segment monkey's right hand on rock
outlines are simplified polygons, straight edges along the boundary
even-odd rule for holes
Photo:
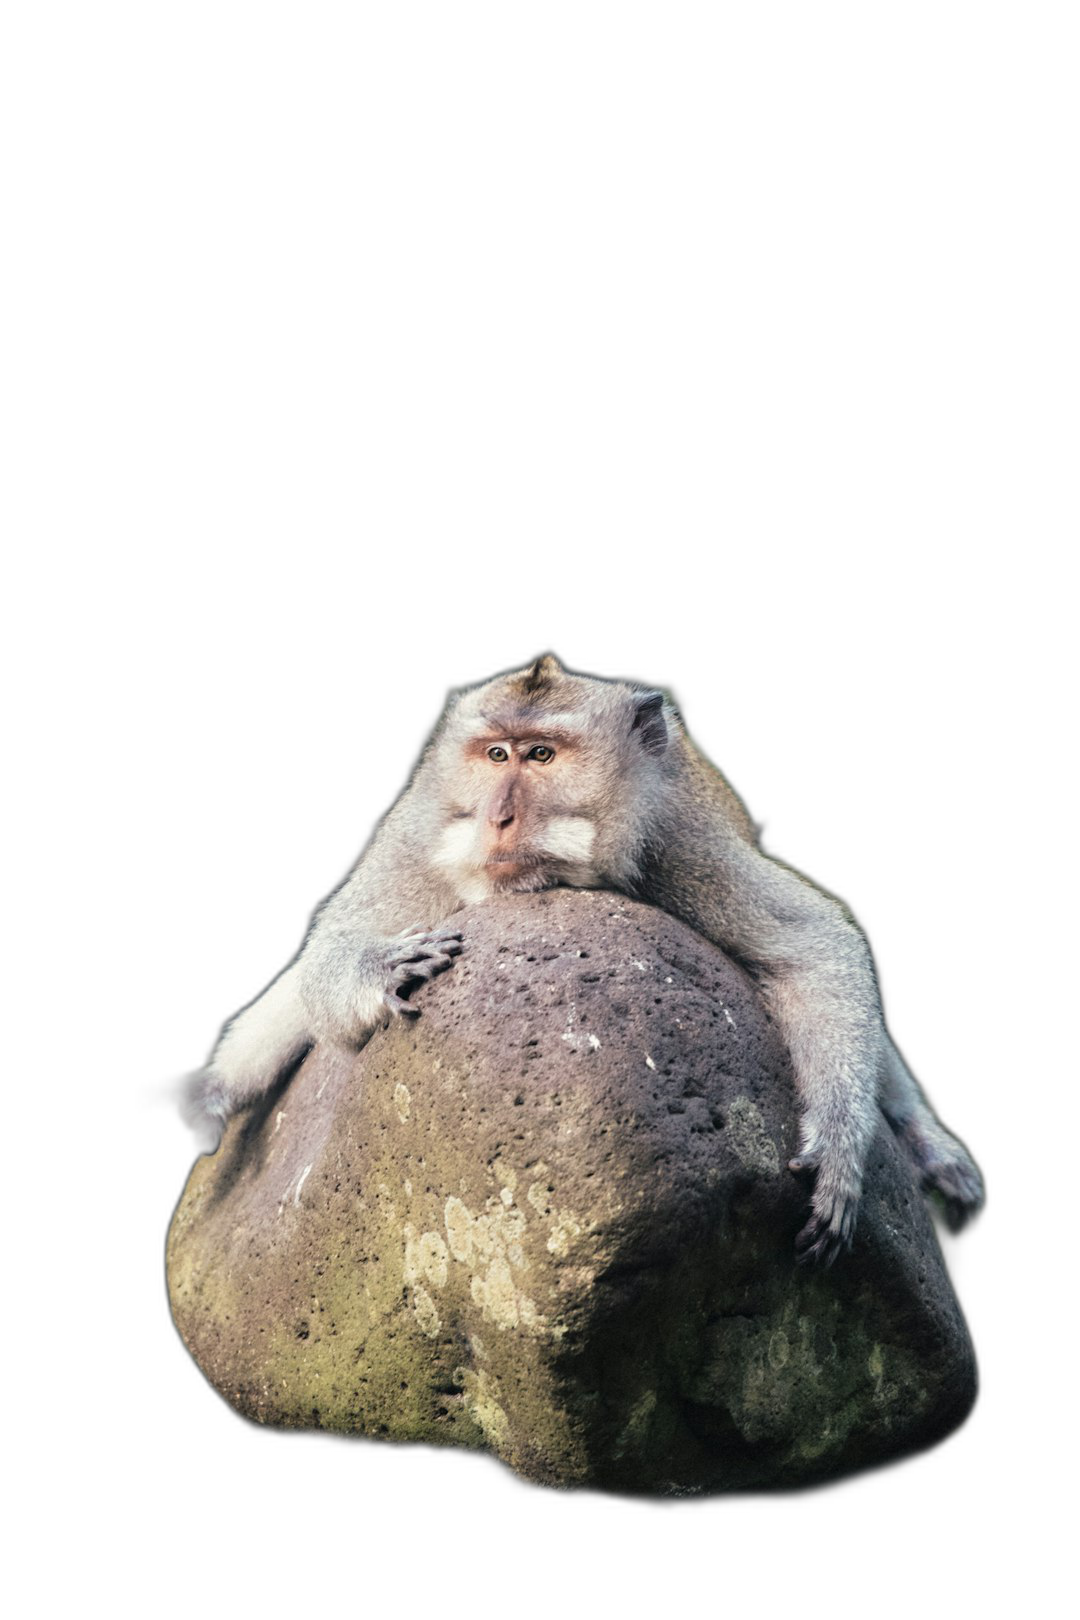
[[[454,959],[463,949],[461,931],[453,931],[413,929],[405,932],[389,941],[383,961],[381,1004],[385,1012],[385,1024],[394,1016],[419,1016],[420,1009],[407,999],[408,993],[450,967]]]
[[[377,1026],[403,1014],[417,1015],[419,1011],[408,999],[409,991],[449,967],[462,948],[460,932],[439,926],[434,929],[414,928],[392,936],[369,935],[357,929],[317,930],[300,961],[300,989],[315,1040],[326,1040],[349,1047],[364,1041]]]

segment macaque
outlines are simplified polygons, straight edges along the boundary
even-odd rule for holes
[[[937,1120],[885,1030],[869,944],[842,904],[762,851],[746,810],[727,782],[691,743],[673,706],[661,692],[566,671],[547,654],[528,667],[453,694],[408,786],[381,824],[350,876],[318,911],[300,953],[263,994],[229,1022],[197,1084],[198,1107],[219,1125],[264,1094],[319,1041],[356,1047],[385,1019],[419,1016],[412,992],[451,966],[463,947],[454,913],[493,896],[560,886],[610,889],[664,909],[712,941],[750,972],[791,1054],[800,1108],[800,1145],[788,1168],[813,1179],[809,1216],[795,1243],[800,1259],[829,1263],[851,1243],[867,1154],[881,1108],[925,1188],[941,1196],[951,1225],[959,1225],[983,1202],[981,1175],[965,1149]]]

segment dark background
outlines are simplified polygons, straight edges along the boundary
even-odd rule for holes
[[[599,532],[548,521],[524,539],[507,523],[402,537],[357,517],[332,547],[302,532],[276,559],[224,541],[232,572],[217,579],[209,556],[114,630],[99,666],[102,915],[108,923],[99,966],[127,1028],[114,1062],[124,1094],[122,1179],[110,1196],[107,1248],[124,1330],[115,1337],[104,1429],[156,1505],[184,1510],[219,1473],[257,1519],[302,1474],[329,1515],[362,1505],[372,1524],[403,1494],[422,1511],[451,1495],[498,1524],[645,1527],[672,1510],[531,1498],[482,1465],[435,1456],[337,1450],[248,1432],[202,1379],[170,1323],[164,1276],[165,1233],[195,1154],[175,1115],[147,1101],[147,1090],[204,1062],[223,1021],[251,1001],[297,952],[313,909],[347,873],[375,820],[393,804],[451,686],[473,684],[551,649],[572,672],[667,686],[690,730],[764,825],[763,847],[847,901],[871,941],[889,1028],[937,1111],[989,1176],[989,1208],[975,1233],[946,1247],[947,1266],[973,1337],[984,1396],[972,1424],[940,1454],[838,1493],[787,1503],[680,1509],[707,1530],[718,1515],[828,1518],[935,1504],[941,1511],[988,1490],[1006,1417],[1007,1349],[990,1285],[1001,1264],[1001,1104],[1017,1078],[1000,1034],[1009,990],[1003,965],[1015,902],[996,879],[997,851],[1017,813],[1000,748],[999,688],[1007,675],[974,577],[937,582],[925,561],[851,531],[794,562],[790,538],[724,539],[725,524]],[[238,566],[250,569],[251,595],[235,585]]]

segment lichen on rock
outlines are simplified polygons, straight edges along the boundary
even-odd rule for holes
[[[424,989],[421,1019],[379,1033],[356,1055],[317,1047],[280,1095],[231,1123],[218,1153],[198,1160],[172,1222],[167,1273],[175,1321],[205,1375],[238,1410],[259,1422],[487,1448],[533,1480],[660,1492],[805,1484],[897,1455],[941,1437],[962,1420],[975,1396],[974,1358],[923,1201],[885,1125],[873,1145],[854,1250],[826,1273],[796,1267],[792,1241],[804,1217],[805,1185],[784,1170],[799,1138],[790,1066],[746,976],[716,949],[666,914],[602,892],[558,890],[486,904],[459,914],[467,948],[451,972]]]

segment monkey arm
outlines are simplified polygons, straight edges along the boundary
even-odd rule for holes
[[[408,984],[422,982],[448,966],[460,949],[460,932],[434,926],[456,909],[459,900],[428,859],[433,838],[426,824],[428,796],[414,782],[385,818],[347,880],[318,911],[298,961],[300,992],[318,1038],[354,1044],[389,1015],[414,1014],[419,1010],[400,995]]]
[[[378,1023],[396,1015],[416,1016],[420,1010],[407,999],[408,991],[449,967],[461,948],[461,933],[437,924],[455,908],[456,899],[416,847],[417,816],[410,812],[408,791],[389,813],[347,880],[317,912],[298,957],[257,999],[228,1023],[196,1088],[196,1106],[201,1113],[220,1122],[261,1097],[320,1040],[355,1046],[367,1038]]]
[[[830,1260],[851,1241],[867,1151],[877,1123],[877,1099],[886,1039],[870,950],[864,936],[842,906],[798,874],[765,856],[750,840],[724,825],[697,829],[692,847],[672,848],[663,862],[672,876],[663,885],[661,902],[738,959],[752,974],[791,1054],[802,1112],[800,1150],[790,1167],[815,1173],[811,1216],[796,1244],[805,1257]]]
[[[865,938],[837,903],[808,887],[789,900],[781,919],[752,917],[735,946],[756,974],[764,1000],[774,1015],[791,1056],[802,1108],[800,1149],[790,1168],[815,1173],[811,1217],[796,1244],[809,1257],[829,1260],[851,1241],[867,1153],[877,1125],[877,1099],[885,1036],[871,955]]]

